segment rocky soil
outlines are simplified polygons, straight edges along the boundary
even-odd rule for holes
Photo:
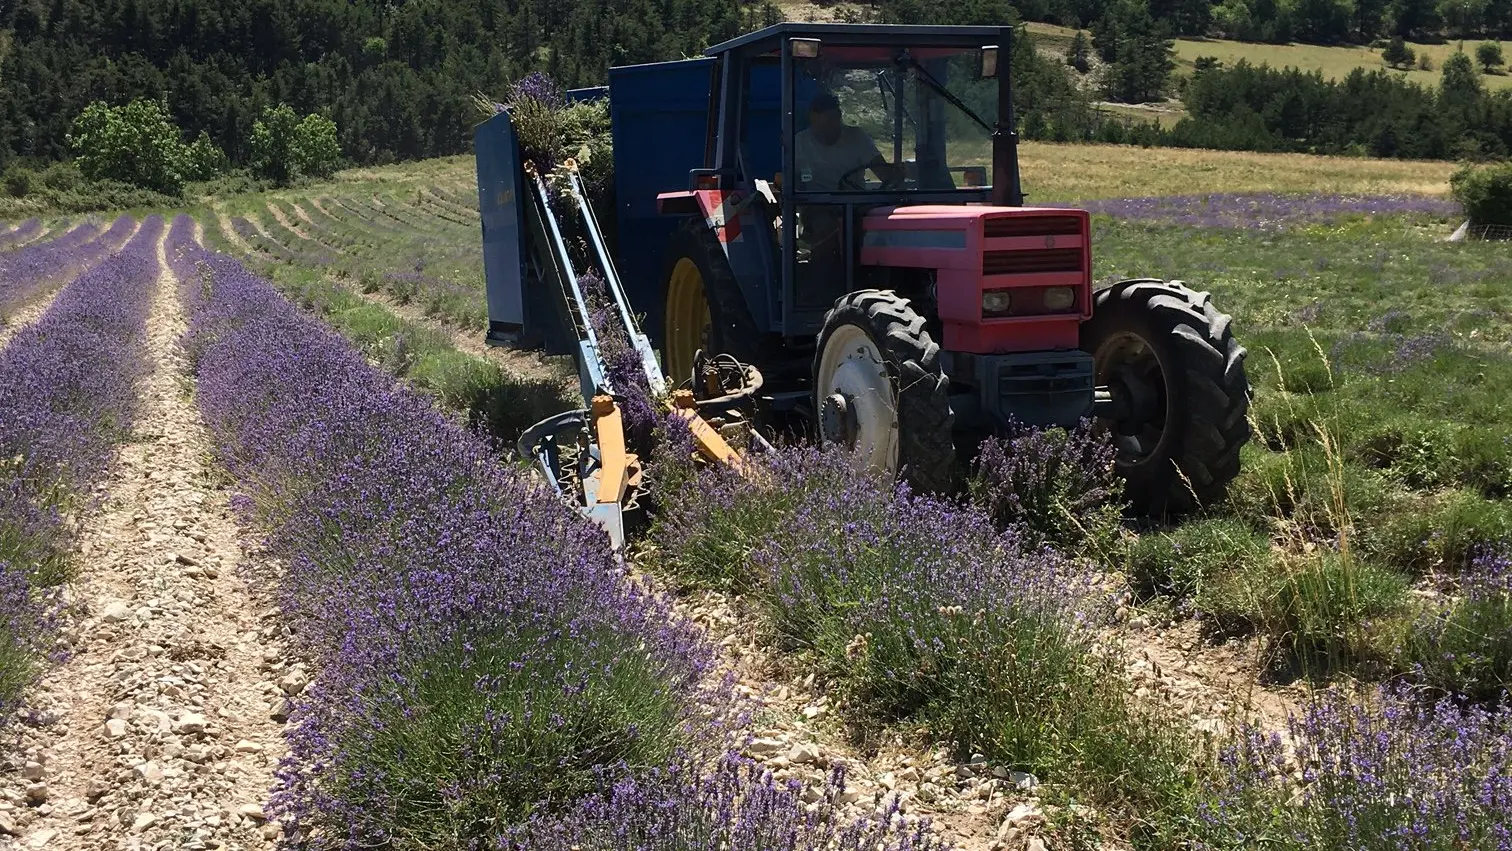
[[[174,345],[186,322],[173,283],[165,274],[159,283],[147,330],[155,367],[140,388],[144,407],[109,480],[102,484],[103,508],[83,524],[78,577],[70,591],[75,621],[63,639],[73,657],[52,671],[34,693],[35,713],[21,729],[22,744],[0,763],[0,845],[26,849],[198,849],[272,847],[278,828],[265,822],[262,810],[282,748],[281,733],[289,699],[309,680],[302,666],[284,663],[284,630],[273,606],[253,593],[237,570],[242,557],[223,482],[214,472],[207,436],[190,395]]]

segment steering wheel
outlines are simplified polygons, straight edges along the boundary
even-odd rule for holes
[[[843,187],[848,179],[855,175],[860,174],[864,175],[865,172],[872,167],[872,163],[867,163],[849,170],[841,175],[837,182],[837,187]],[[883,180],[881,188],[890,190],[901,188],[905,179],[901,175],[891,180]],[[864,180],[861,188],[864,189]]]

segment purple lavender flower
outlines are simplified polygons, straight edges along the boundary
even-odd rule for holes
[[[1200,835],[1194,845],[1204,849],[1255,847],[1263,843],[1286,848],[1412,849],[1482,849],[1501,851],[1512,848],[1512,716],[1507,708],[1464,707],[1448,697],[1433,702],[1402,688],[1384,687],[1357,703],[1338,691],[1320,695],[1300,717],[1291,718],[1288,728],[1290,747],[1279,736],[1250,729],[1241,732],[1219,757],[1220,772],[1200,810]]]
[[[152,216],[123,251],[94,266],[67,285],[36,323],[20,331],[0,353],[0,725],[14,712],[20,691],[40,668],[41,657],[49,651],[57,617],[57,598],[51,588],[64,580],[72,540],[63,512],[87,502],[90,485],[99,480],[137,407],[135,381],[146,370],[145,323],[157,273],[156,242],[162,231],[162,219]]]
[[[731,753],[705,771],[698,766],[680,765],[614,784],[606,792],[587,797],[561,812],[543,812],[516,827],[503,830],[491,846],[500,851],[615,851],[632,848],[641,851],[684,851],[688,849],[728,849],[732,851],[808,851],[815,848],[842,851],[931,851],[945,847],[924,821],[895,827],[890,824],[895,807],[847,822],[836,803],[847,787],[843,770],[834,771],[820,788],[815,807],[805,806],[797,790],[778,782],[770,771]]]
[[[550,109],[561,109],[565,104],[565,97],[559,85],[548,75],[540,71],[533,71],[512,85],[507,100],[511,106],[525,99],[532,100]]]
[[[1026,538],[1069,549],[1107,543],[1118,529],[1122,484],[1114,469],[1117,448],[1088,419],[1072,430],[1019,428],[1000,438],[992,437],[983,442],[976,460],[970,491],[1002,527],[1017,527]]]

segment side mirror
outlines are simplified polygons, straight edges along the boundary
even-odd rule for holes
[[[998,56],[999,50],[997,45],[989,45],[981,47],[978,52],[979,58],[979,76],[984,79],[996,78],[998,74]]]

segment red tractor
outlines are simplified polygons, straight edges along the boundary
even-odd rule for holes
[[[1129,498],[1148,513],[1180,512],[1221,498],[1250,434],[1244,350],[1210,297],[1177,281],[1127,280],[1093,291],[1090,216],[1077,209],[1023,206],[1008,70],[1011,28],[787,23],[710,48],[705,58],[612,69],[608,88],[573,95],[609,98],[615,165],[614,260],[630,310],[642,315],[668,377],[690,381],[700,352],[726,354],[761,371],[760,411],[769,418],[797,414],[822,440],[847,444],[873,463],[932,491],[958,485],[962,460],[983,436],[1020,426],[1072,425],[1093,417],[1114,434]],[[548,288],[523,284],[540,277],[518,237],[522,217],[491,201],[518,166],[482,126],[478,151],[494,339],[552,341]]]

